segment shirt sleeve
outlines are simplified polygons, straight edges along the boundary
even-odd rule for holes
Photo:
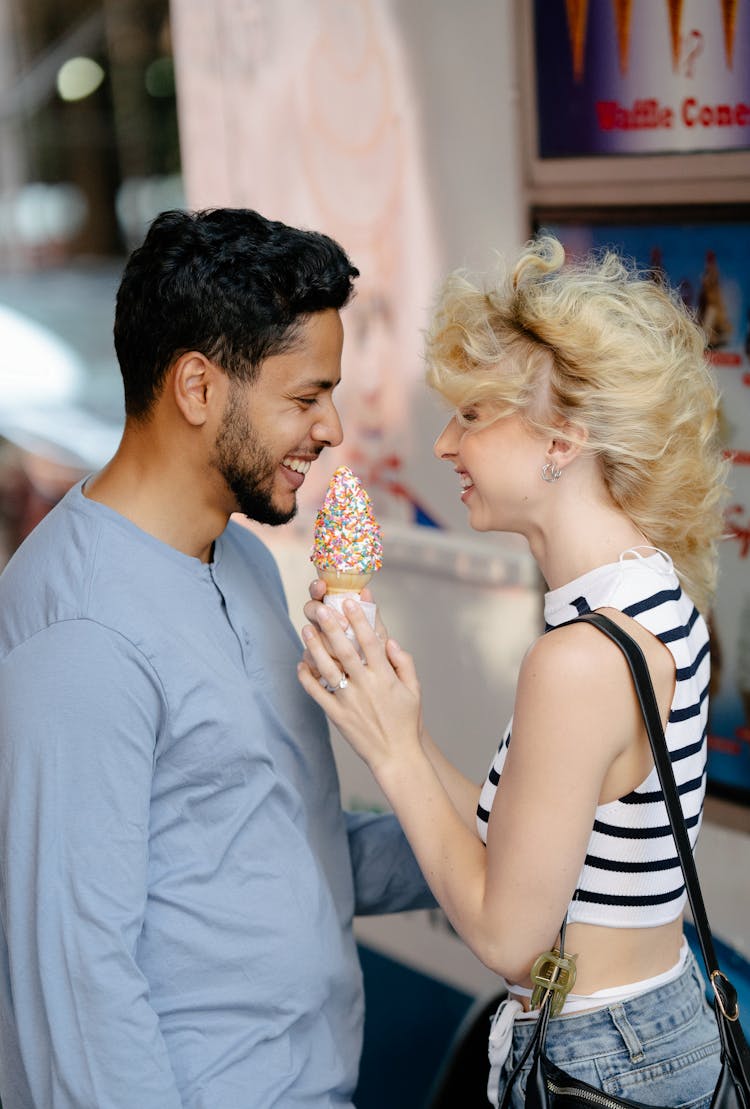
[[[0,664],[0,868],[4,886],[0,909],[7,948],[0,987],[14,1015],[13,1027],[2,1033],[12,1038],[13,1056],[24,1061],[25,1076],[34,1106],[61,1109],[179,1109],[181,1103],[155,1011],[150,1005],[148,984],[135,959],[147,898],[149,810],[156,737],[166,706],[156,675],[137,649],[117,634],[89,620],[69,620],[45,629],[13,650]]]
[[[394,814],[358,813],[345,813],[355,889],[355,915],[369,915],[419,909],[435,908],[437,903],[422,874],[420,868],[397,819]]]

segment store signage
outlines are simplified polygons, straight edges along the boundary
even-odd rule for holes
[[[535,0],[535,42],[539,157],[548,158],[603,154],[633,154],[750,149],[750,4],[745,0]]]

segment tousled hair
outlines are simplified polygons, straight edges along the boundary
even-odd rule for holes
[[[629,266],[612,251],[568,262],[559,240],[543,233],[525,246],[511,272],[482,289],[461,272],[447,278],[427,335],[428,382],[457,409],[484,401],[496,414],[520,412],[533,430],[558,437],[564,421],[586,429],[583,449],[597,456],[609,494],[654,546],[667,551],[692,600],[705,612],[716,585],[716,546],[722,532],[726,469],[718,430],[718,392],[706,359],[704,335],[674,290]]]
[[[142,245],[133,252],[126,265],[117,296],[114,333],[116,351],[123,378],[126,416],[138,420],[148,417],[171,365],[182,354],[194,349],[218,364],[229,376],[242,381],[252,381],[264,359],[292,347],[303,318],[317,311],[342,308],[351,296],[358,272],[338,243],[320,233],[297,229],[267,219],[252,210],[223,208],[196,212],[172,211],[162,212],[153,222]]]

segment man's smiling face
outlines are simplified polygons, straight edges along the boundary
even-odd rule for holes
[[[232,380],[210,464],[222,476],[235,504],[232,508],[261,523],[280,524],[288,522],[297,510],[296,493],[312,463],[326,446],[337,446],[342,440],[342,428],[332,393],[340,380],[343,333],[339,312],[331,308],[312,314],[301,323],[291,349],[266,358],[252,383]]]

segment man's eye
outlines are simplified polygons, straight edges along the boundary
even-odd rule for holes
[[[296,397],[296,402],[306,407],[309,407],[317,402],[317,397]]]

